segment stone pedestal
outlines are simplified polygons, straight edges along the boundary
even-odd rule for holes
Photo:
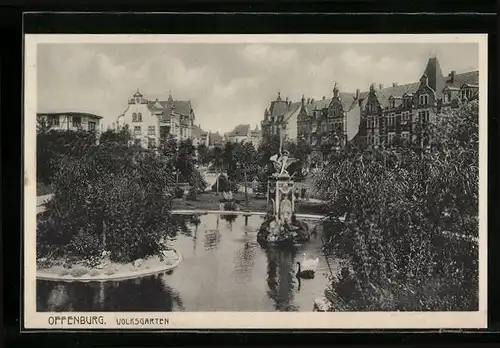
[[[267,197],[268,201],[268,205],[272,211],[274,216],[280,219],[290,221],[291,217],[294,212],[294,205],[295,201],[294,192],[294,181],[287,177],[279,177],[275,178],[271,178],[268,182],[268,193]]]

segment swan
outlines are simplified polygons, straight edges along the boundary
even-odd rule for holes
[[[303,263],[297,262],[298,268],[296,276],[300,278],[309,278],[309,279],[314,277],[316,268],[319,262],[319,258],[314,259],[316,260],[311,259],[307,259],[306,254],[306,253],[303,254],[304,258],[302,262]]]

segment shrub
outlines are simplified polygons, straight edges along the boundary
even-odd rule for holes
[[[468,239],[478,236],[478,114],[477,103],[471,102],[457,112],[444,115],[426,130],[432,139],[430,147],[424,151],[421,147],[402,147],[397,149],[364,151],[352,150],[332,155],[330,165],[324,169],[317,181],[319,191],[328,202],[327,209],[331,219],[329,229],[325,238],[328,246],[350,261],[355,273],[357,293],[350,296],[357,299],[351,303],[355,310],[476,310],[478,305],[478,245]],[[334,217],[346,214],[346,223],[335,222]],[[446,231],[466,237],[451,237]],[[331,289],[338,286],[332,281]]]
[[[174,193],[176,198],[183,198],[184,196],[184,190],[178,186],[176,186],[175,189]]]
[[[187,197],[188,200],[196,200],[197,198],[197,190],[193,187],[191,187],[188,192]]]
[[[40,218],[37,228],[37,251],[48,253],[54,249],[61,255],[87,259],[101,253],[105,249],[111,251],[110,258],[114,261],[127,262],[157,253],[160,248],[159,241],[162,236],[175,233],[170,214],[171,200],[167,194],[173,186],[172,170],[170,164],[159,160],[149,153],[115,143],[106,143],[89,148],[87,152],[78,157],[63,156],[54,182],[55,196],[47,205],[47,212]]]

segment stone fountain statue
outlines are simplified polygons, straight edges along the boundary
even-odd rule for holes
[[[273,164],[276,172],[272,174],[268,181],[267,200],[269,206],[267,219],[262,226],[257,237],[259,242],[272,243],[290,242],[292,244],[303,240],[304,228],[308,234],[307,224],[298,222],[295,217],[295,203],[294,188],[295,184],[290,174],[287,170],[291,164],[297,162],[298,160],[290,156],[290,152],[282,150],[282,142],[281,140],[279,153],[269,157]]]

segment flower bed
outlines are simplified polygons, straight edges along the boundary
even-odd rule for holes
[[[120,263],[110,262],[102,268],[98,267],[90,267],[77,263],[69,267],[55,264],[51,266],[37,269],[37,280],[56,281],[73,282],[77,281],[81,282],[100,281],[116,281],[137,278],[170,271],[179,266],[182,261],[182,256],[177,250],[169,250],[164,255],[165,259],[162,261],[159,256],[152,256],[143,260],[139,260],[129,263]]]

